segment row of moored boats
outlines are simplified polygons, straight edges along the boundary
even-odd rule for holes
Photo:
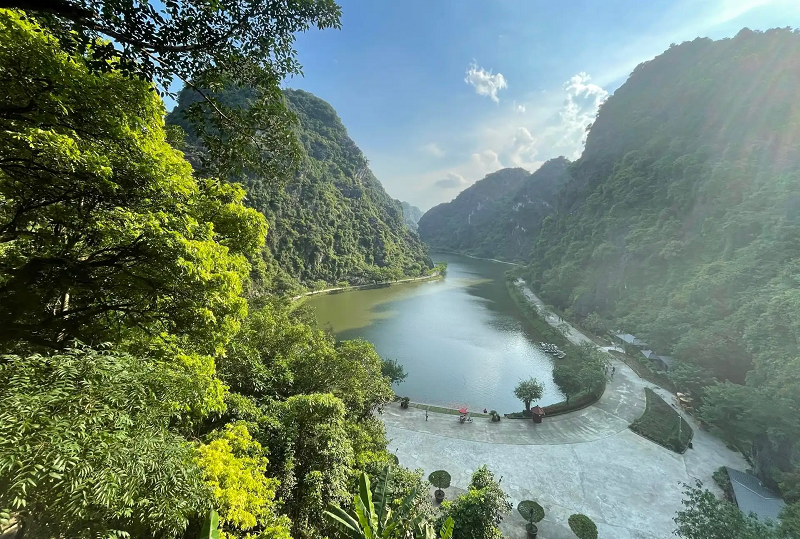
[[[566,355],[566,353],[558,348],[555,344],[550,343],[540,342],[539,346],[544,352],[552,355],[562,360]]]

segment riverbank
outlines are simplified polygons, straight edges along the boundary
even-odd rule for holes
[[[362,285],[339,287],[335,287],[309,292],[292,297],[291,300],[293,302],[306,297],[358,290],[364,290],[389,287],[398,284],[436,279],[442,277],[442,273],[437,271],[430,275],[418,277],[402,279],[394,281],[387,281]]]
[[[439,249],[433,249],[434,252],[438,252],[446,254],[449,254],[466,257],[471,259],[489,261],[510,265],[515,266],[521,266],[521,264],[492,258],[487,258],[474,256],[463,252]]]

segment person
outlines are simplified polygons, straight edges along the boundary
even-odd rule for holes
[[[428,410],[426,409],[425,414],[425,418],[427,422],[428,420]]]
[[[484,414],[488,413],[486,408],[484,408],[483,411]]]
[[[611,375],[612,379],[615,373],[615,366],[612,366],[612,367]]]

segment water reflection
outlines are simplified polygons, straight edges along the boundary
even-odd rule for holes
[[[518,381],[533,375],[545,383],[545,395],[541,402],[547,404],[560,401],[563,397],[552,381],[552,364],[550,358],[535,347],[536,336],[526,331],[519,313],[507,292],[503,281],[507,265],[452,255],[434,254],[434,260],[449,262],[446,279],[310,298],[309,304],[315,307],[318,321],[323,326],[329,324],[339,339],[363,338],[373,342],[381,356],[397,359],[409,374],[407,380],[396,389],[398,393],[414,400],[449,406],[469,406],[474,409],[496,409],[502,413],[521,409],[522,404],[513,397],[512,391]]]

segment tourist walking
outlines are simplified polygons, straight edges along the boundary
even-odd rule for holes
[[[426,409],[425,414],[425,418],[427,422],[428,420],[428,410]]]
[[[612,366],[611,376],[613,380],[613,378],[615,373],[615,366]]]

